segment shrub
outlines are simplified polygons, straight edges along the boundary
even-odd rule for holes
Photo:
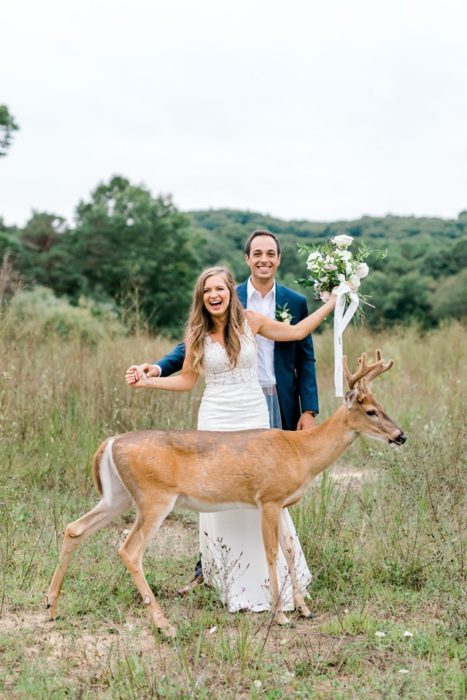
[[[81,297],[78,306],[74,306],[64,297],[57,298],[51,289],[37,286],[29,290],[19,291],[4,308],[1,320],[2,334],[13,339],[45,339],[52,336],[58,336],[62,338],[92,344],[109,335],[121,335],[125,334],[125,329],[118,319],[118,315],[112,305],[101,303]]]

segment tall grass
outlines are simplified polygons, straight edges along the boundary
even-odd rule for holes
[[[381,347],[385,358],[394,358],[396,367],[374,382],[375,392],[389,413],[409,436],[406,446],[397,450],[360,438],[341,460],[350,470],[357,466],[370,477],[361,484],[335,481],[328,475],[317,481],[293,515],[314,578],[310,604],[318,614],[316,623],[298,623],[297,633],[271,628],[265,616],[226,615],[211,592],[202,589],[187,599],[177,600],[175,588],[185,582],[196,556],[196,519],[182,513],[175,522],[191,539],[191,545],[180,554],[150,549],[145,568],[169,615],[178,623],[181,635],[173,647],[147,636],[147,625],[131,582],[115,555],[116,543],[129,523],[126,518],[83,545],[66,581],[62,604],[64,618],[52,628],[17,625],[18,616],[36,616],[57,558],[63,527],[95,502],[89,467],[92,454],[103,437],[128,430],[194,428],[201,386],[192,394],[130,390],[122,379],[130,363],[159,358],[172,344],[140,334],[130,337],[108,333],[94,339],[83,333],[44,332],[33,325],[15,327],[15,318],[4,313],[0,320],[0,650],[7,662],[0,670],[0,688],[22,697],[305,697],[462,697],[461,649],[465,633],[462,610],[465,563],[465,502],[466,328],[456,323],[421,336],[414,327],[373,335],[364,330],[346,332],[345,349],[351,365],[362,351]],[[333,397],[332,337],[328,330],[315,339],[322,417],[328,416],[340,403]],[[406,628],[415,633],[412,642],[402,641]],[[99,641],[104,634],[106,652],[99,656]],[[96,659],[85,651],[90,636]],[[382,629],[387,636],[379,642],[373,634]],[[408,666],[411,676],[398,675]],[[30,661],[23,660],[29,647]]]
[[[319,490],[303,501],[297,512],[302,537],[308,544],[308,554],[328,584],[329,575],[364,585],[386,582],[415,589],[432,585],[449,587],[463,583],[465,572],[465,418],[467,409],[465,349],[466,333],[464,328],[455,324],[421,336],[413,328],[379,335],[375,338],[365,332],[347,334],[345,341],[349,360],[378,344],[384,350],[384,357],[395,359],[395,368],[374,382],[374,391],[389,413],[408,434],[408,444],[399,450],[361,438],[344,457],[348,462],[376,472],[377,477],[372,484],[363,488],[355,495],[325,479]],[[330,336],[323,336],[318,347],[318,366],[326,384],[330,385]],[[331,392],[324,392],[325,412],[331,411]]]

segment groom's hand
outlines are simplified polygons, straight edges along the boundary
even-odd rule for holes
[[[308,430],[315,426],[315,417],[309,412],[304,412],[301,416],[298,422],[297,427],[297,431]]]
[[[140,365],[133,365],[128,368],[125,374],[125,380],[127,384],[131,386],[136,384],[142,379],[144,375],[148,377],[156,377],[160,375],[160,368],[148,363],[144,363]]]

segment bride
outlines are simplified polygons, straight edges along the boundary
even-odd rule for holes
[[[334,308],[335,300],[334,296],[316,311],[295,325],[284,324],[252,311],[244,310],[237,297],[234,280],[229,270],[223,267],[213,267],[202,272],[196,283],[185,336],[186,355],[182,371],[179,375],[167,377],[149,377],[137,366],[130,367],[126,374],[126,383],[135,388],[145,387],[177,391],[190,391],[204,369],[206,385],[198,413],[198,430],[231,431],[270,428],[269,415],[265,397],[258,381],[257,368],[256,333],[276,342],[302,339],[316,328]],[[200,514],[199,530],[201,558],[205,583],[215,587],[221,599],[231,613],[245,608],[254,611],[270,610],[267,560],[262,544],[260,512],[253,509],[230,509],[221,512]],[[289,513],[284,508],[280,524],[281,530],[290,536],[294,544],[296,565],[301,591],[304,596],[311,577]],[[292,586],[284,557],[280,551],[278,561],[278,572],[282,610],[293,610]],[[222,451],[218,458],[222,462]]]

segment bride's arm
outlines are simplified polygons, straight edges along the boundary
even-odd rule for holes
[[[157,377],[149,376],[143,371],[139,371],[139,367],[133,367],[128,370],[125,376],[125,380],[128,385],[134,388],[150,388],[174,391],[191,391],[195,384],[199,375],[195,372],[189,370],[184,367],[179,375],[166,377]]]
[[[281,342],[302,340],[321,324],[335,307],[337,297],[333,294],[331,298],[318,309],[295,325],[291,325],[271,319],[261,314],[251,311],[246,311],[245,313],[253,332],[275,341]]]

